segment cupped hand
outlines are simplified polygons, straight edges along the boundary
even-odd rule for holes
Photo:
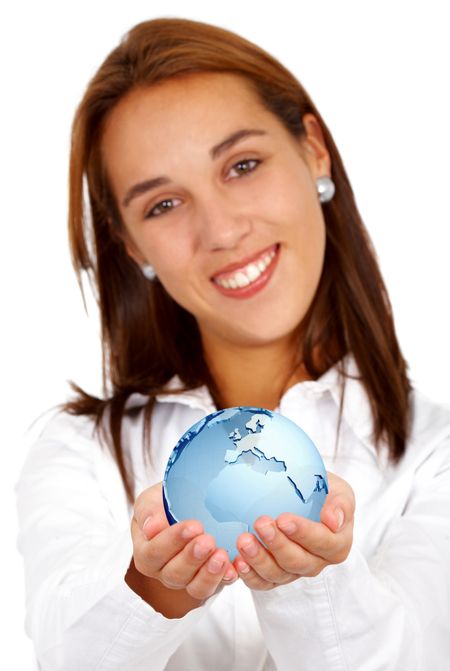
[[[249,588],[257,590],[268,590],[304,577],[317,576],[327,565],[341,563],[346,559],[352,547],[355,500],[352,488],[347,482],[338,476],[327,472],[329,491],[322,509],[319,522],[314,522],[306,518],[289,513],[283,513],[274,520],[267,516],[261,516],[255,522],[254,527],[261,540],[251,533],[241,534],[237,540],[238,555],[233,562],[239,575]]]
[[[217,548],[213,537],[205,533],[200,522],[196,520],[187,520],[169,526],[164,510],[162,499],[162,484],[158,483],[142,492],[135,501],[134,514],[131,525],[134,565],[142,575],[159,580],[165,587],[177,590],[185,589],[189,595],[198,600],[204,600],[213,594],[225,583],[230,583],[238,577],[224,549]]]

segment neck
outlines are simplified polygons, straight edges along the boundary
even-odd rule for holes
[[[298,339],[292,335],[282,341],[256,346],[243,346],[203,336],[203,348],[207,364],[215,383],[218,392],[217,405],[221,408],[239,406],[254,406],[274,410],[278,405],[281,397],[289,388],[299,381],[310,379],[298,357]]]

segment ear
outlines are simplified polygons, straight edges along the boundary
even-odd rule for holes
[[[139,251],[136,245],[126,229],[125,231],[122,227],[119,233],[114,227],[112,219],[108,218],[108,223],[114,233],[123,243],[125,247],[126,251],[128,255],[137,265],[142,266],[146,261],[142,255]]]
[[[303,116],[302,120],[307,135],[301,138],[300,143],[303,157],[307,163],[314,179],[316,179],[321,176],[331,176],[331,159],[325,143],[321,126],[317,119],[311,112]]]
[[[142,266],[146,262],[142,255],[140,253],[135,247],[134,244],[131,243],[127,241],[124,241],[125,247],[128,255],[138,266]]]

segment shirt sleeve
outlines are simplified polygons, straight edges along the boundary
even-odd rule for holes
[[[104,454],[98,442],[74,431],[68,420],[57,419],[29,450],[16,487],[19,527],[18,547],[24,559],[26,586],[26,632],[33,640],[41,671],[133,670],[148,669],[149,659],[153,671],[164,670],[169,658],[197,624],[216,597],[212,597],[201,607],[178,619],[168,619],[156,611],[127,586],[124,579],[132,556],[132,543],[126,501],[119,474],[111,457]],[[108,485],[115,494],[116,513],[107,492]]]
[[[317,577],[305,578],[267,592],[253,591],[253,598],[268,648],[278,669],[285,671],[314,671],[318,668],[326,668],[330,671],[370,670],[397,671],[404,669],[419,671],[430,668],[442,671],[448,668],[450,656],[450,440],[447,439],[412,477],[409,497],[403,511],[387,525],[373,555],[368,559],[354,545],[346,561],[338,565],[327,566]]]

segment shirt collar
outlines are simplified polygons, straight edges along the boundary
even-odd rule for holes
[[[308,380],[296,383],[285,393],[280,401],[280,407],[295,406],[301,397],[318,398],[329,394],[339,408],[341,400],[343,378],[340,371],[344,370],[346,375],[344,396],[342,412],[346,422],[357,436],[373,451],[373,421],[369,399],[361,381],[360,373],[353,355],[349,353],[316,380]],[[210,414],[216,410],[213,400],[206,385],[180,393],[169,393],[183,388],[183,384],[177,374],[170,379],[165,388],[168,393],[158,394],[155,399],[161,403],[174,403],[186,406]],[[126,407],[138,407],[145,404],[147,397],[141,394],[133,394],[129,399]]]
[[[216,410],[215,406],[208,388],[205,384],[194,389],[189,390],[182,393],[176,393],[172,394],[168,393],[160,394],[156,396],[156,401],[164,403],[177,403],[188,406],[192,408],[202,410],[208,414]],[[177,374],[169,380],[165,388],[168,392],[182,389],[184,385]]]

